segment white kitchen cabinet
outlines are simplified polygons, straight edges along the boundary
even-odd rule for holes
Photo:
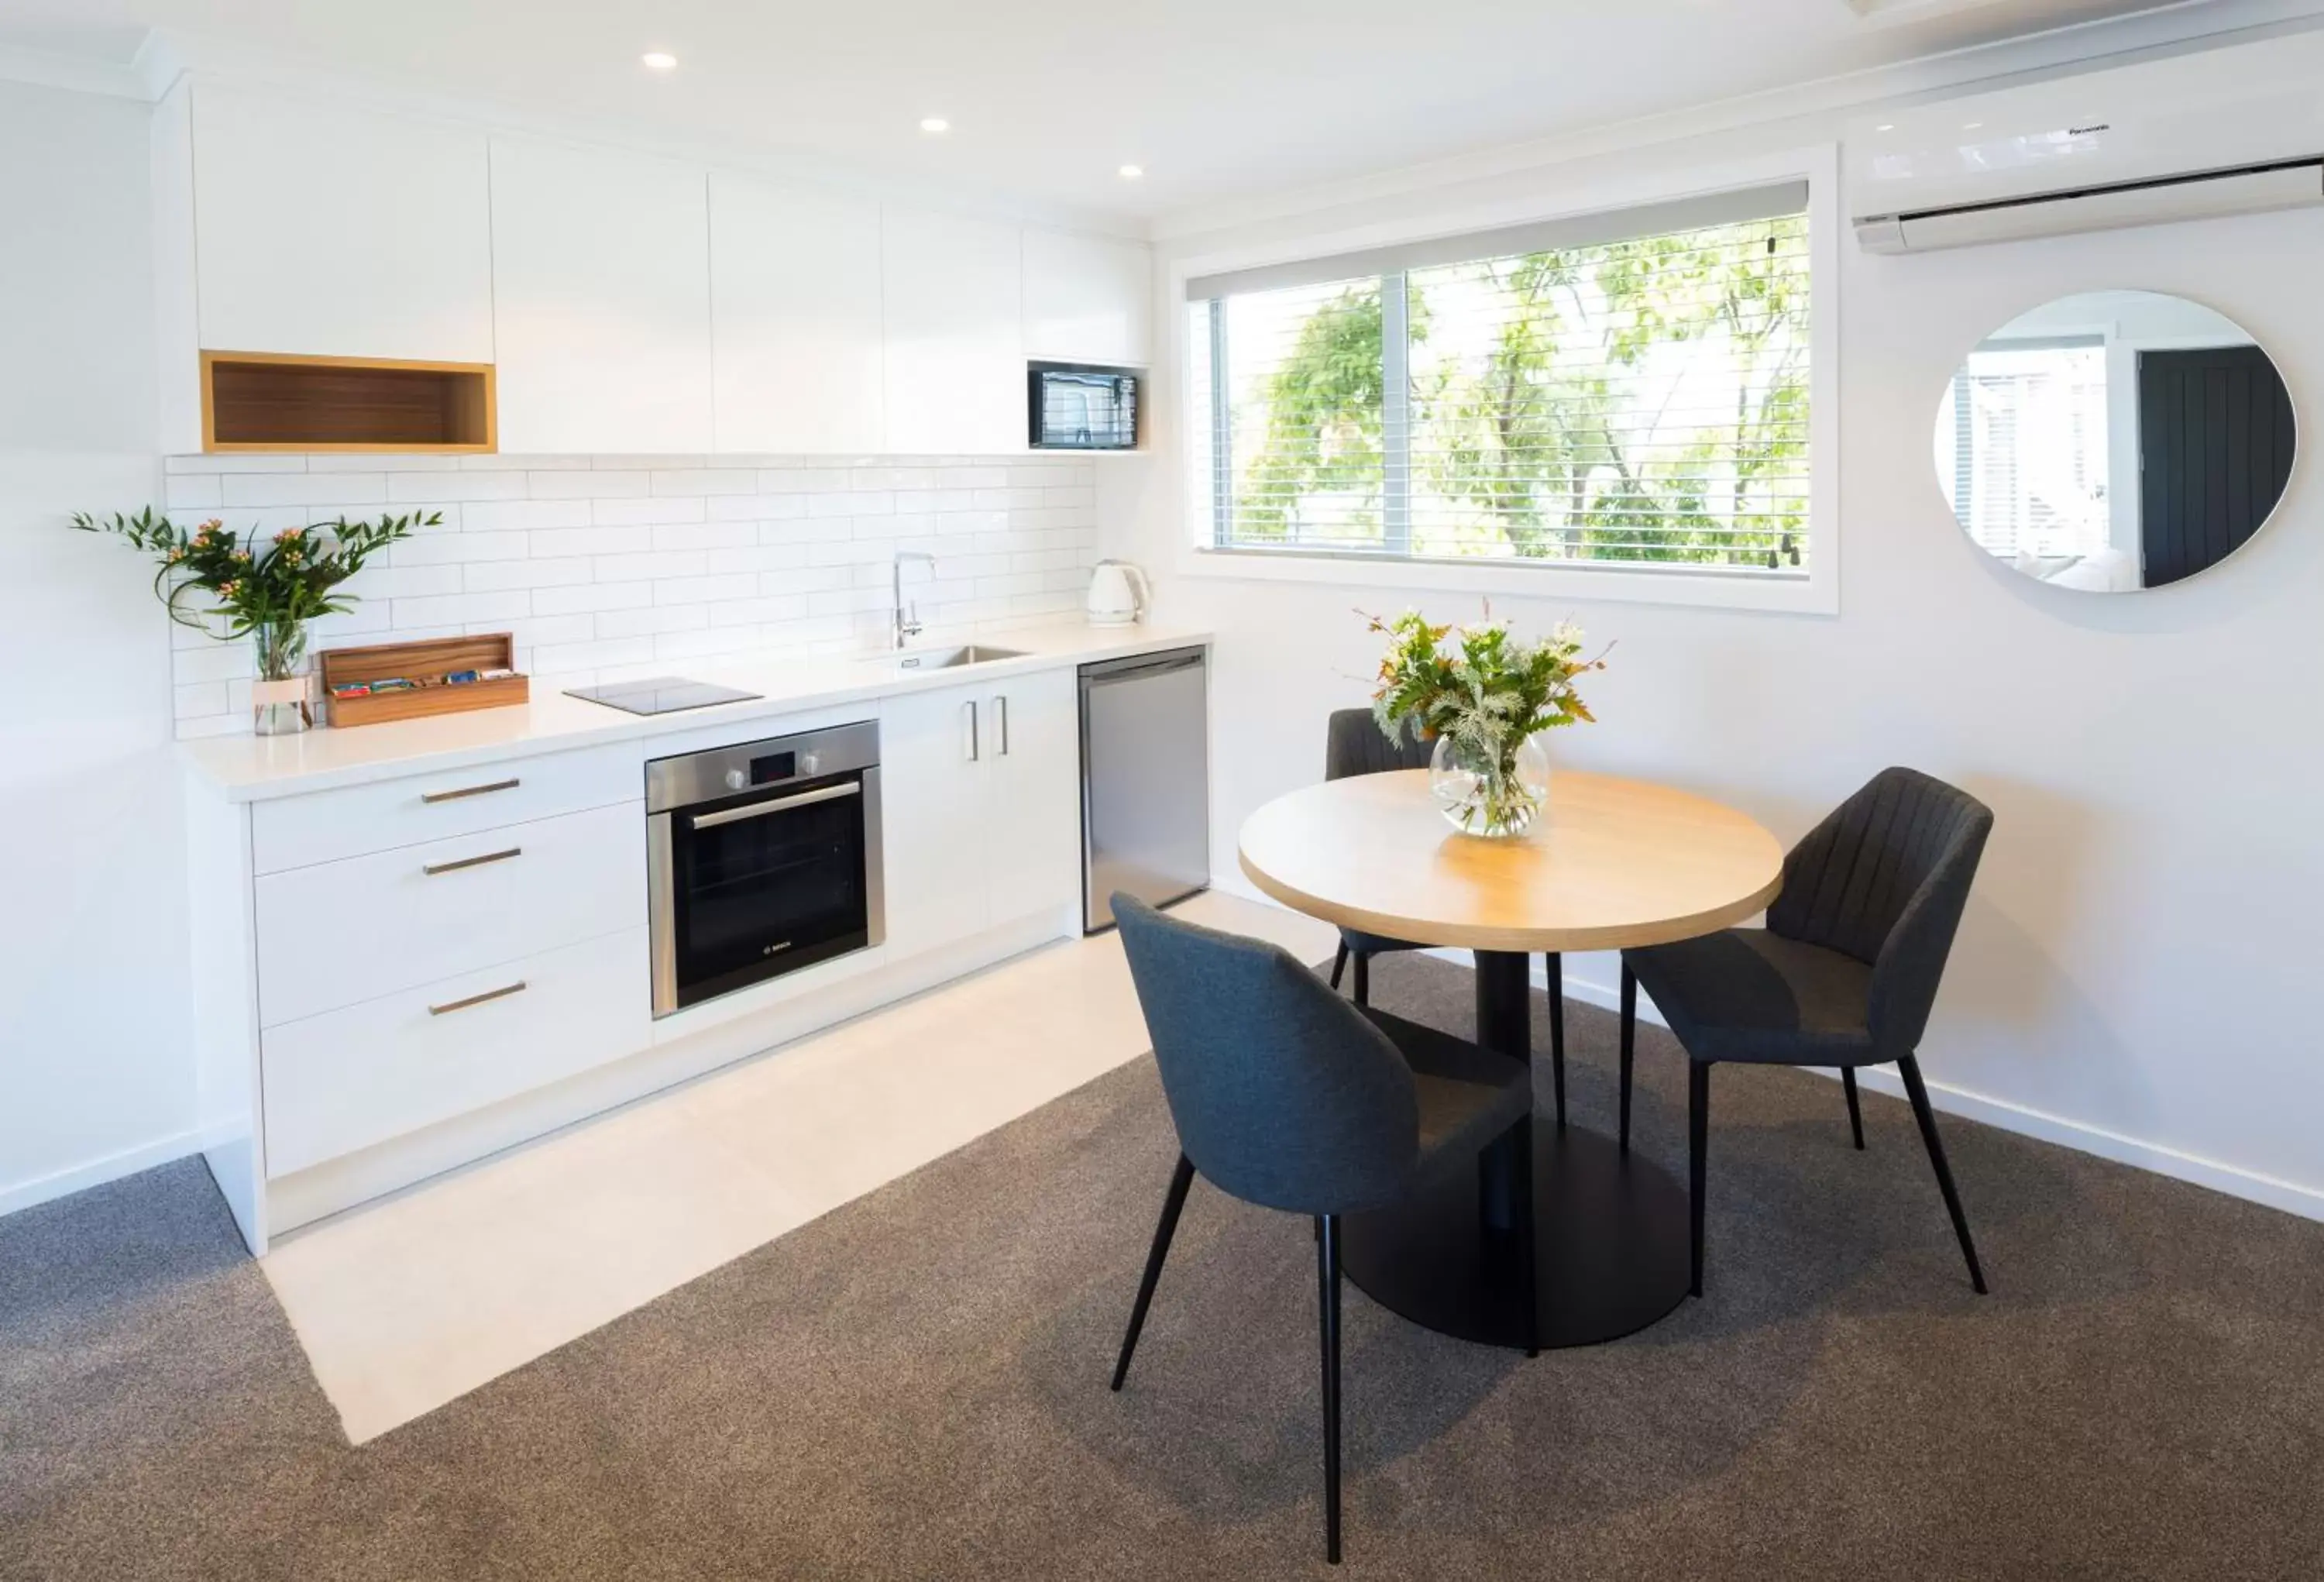
[[[210,350],[487,363],[494,358],[492,205],[486,135],[480,130],[202,81],[192,88],[191,134],[199,345]]]
[[[1050,911],[1071,911],[1079,896],[1079,754],[1076,672],[1065,668],[891,698],[882,708],[881,745],[888,943],[899,958],[954,942],[992,926]]]
[[[268,1027],[484,967],[629,929],[647,912],[644,823],[638,803],[632,801],[260,876],[255,881],[261,1023]],[[312,925],[317,919],[362,919],[359,937]]]
[[[647,935],[642,927],[485,968],[272,1028],[263,1033],[265,1150],[269,1177],[280,1178],[543,1086],[643,1049],[650,1039]]]
[[[1144,244],[1028,228],[1023,235],[1025,352],[1028,359],[1144,367],[1150,361],[1152,254]]]
[[[803,185],[783,185],[715,171],[708,180],[715,448],[724,453],[832,454],[877,452],[883,442],[881,211],[877,202]]]
[[[899,958],[954,942],[982,930],[990,916],[985,859],[986,775],[980,706],[986,694],[982,688],[966,687],[908,694],[886,700],[881,714],[881,774],[887,945]]]
[[[1012,225],[889,206],[883,211],[881,257],[884,301],[885,449],[893,454],[927,455],[1023,453],[1028,448],[1021,230]]]
[[[644,156],[496,134],[491,141],[494,339],[498,368],[499,449],[521,453],[705,453],[712,447],[709,245],[706,173],[698,168]]]
[[[984,709],[992,745],[984,847],[989,857],[990,913],[995,922],[1077,905],[1080,891],[1079,717],[1077,672],[1069,668],[1010,678],[986,689]]]

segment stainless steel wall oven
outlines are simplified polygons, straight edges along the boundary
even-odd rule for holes
[[[868,722],[649,762],[646,769],[653,1010],[659,1017],[767,979],[882,942],[884,923],[878,726]]]

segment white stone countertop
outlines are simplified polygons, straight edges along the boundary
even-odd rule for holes
[[[734,724],[742,740],[752,723],[831,706],[1210,643],[1211,633],[1145,624],[1094,626],[1077,622],[975,635],[976,645],[1021,651],[1023,657],[926,671],[899,669],[897,654],[800,657],[734,655],[669,667],[687,680],[761,693],[756,699],[645,717],[573,698],[536,680],[530,702],[376,725],[314,730],[289,737],[226,736],[183,743],[179,749],[190,772],[230,801],[254,801],[426,772]],[[946,649],[959,643],[929,643],[914,648]]]

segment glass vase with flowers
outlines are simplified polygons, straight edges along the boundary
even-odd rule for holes
[[[341,587],[372,556],[420,527],[440,523],[440,513],[383,516],[377,522],[337,520],[281,530],[266,541],[246,541],[214,519],[187,530],[148,508],[134,515],[76,513],[70,524],[78,531],[112,533],[157,560],[154,587],[173,620],[229,641],[252,640],[257,680],[253,684],[254,731],[263,735],[304,731],[311,723],[302,668],[312,620],[352,608],[356,597]]]
[[[1485,621],[1462,626],[1431,624],[1415,610],[1390,620],[1370,616],[1370,629],[1391,639],[1380,665],[1373,715],[1392,742],[1408,728],[1434,738],[1430,772],[1431,789],[1447,821],[1464,834],[1489,837],[1518,837],[1530,828],[1548,793],[1548,759],[1537,738],[1548,730],[1594,719],[1575,689],[1576,677],[1605,667],[1603,657],[1582,658],[1583,633],[1571,623],[1560,624],[1545,639],[1529,643],[1512,635],[1506,622],[1492,620],[1488,606]]]

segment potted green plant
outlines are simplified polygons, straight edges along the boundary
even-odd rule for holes
[[[1471,626],[1434,625],[1413,610],[1391,620],[1368,616],[1370,629],[1392,639],[1380,664],[1373,707],[1376,720],[1392,742],[1407,727],[1434,738],[1430,771],[1432,791],[1449,822],[1464,834],[1492,837],[1520,836],[1530,827],[1548,792],[1549,766],[1537,737],[1549,729],[1594,720],[1574,687],[1577,676],[1604,668],[1603,657],[1582,659],[1583,634],[1571,623],[1560,624],[1546,638],[1532,643],[1512,636],[1506,622],[1491,620],[1488,607],[1486,620]]]
[[[252,639],[258,678],[253,688],[254,731],[263,735],[304,731],[312,723],[302,670],[311,620],[352,608],[355,596],[337,590],[374,554],[420,527],[440,523],[440,513],[383,516],[376,522],[350,522],[346,518],[283,530],[262,545],[246,541],[215,519],[186,530],[146,508],[133,517],[118,513],[102,519],[82,512],[70,520],[74,530],[114,534],[158,560],[153,587],[174,621],[230,640]],[[222,634],[210,622],[224,619]]]

